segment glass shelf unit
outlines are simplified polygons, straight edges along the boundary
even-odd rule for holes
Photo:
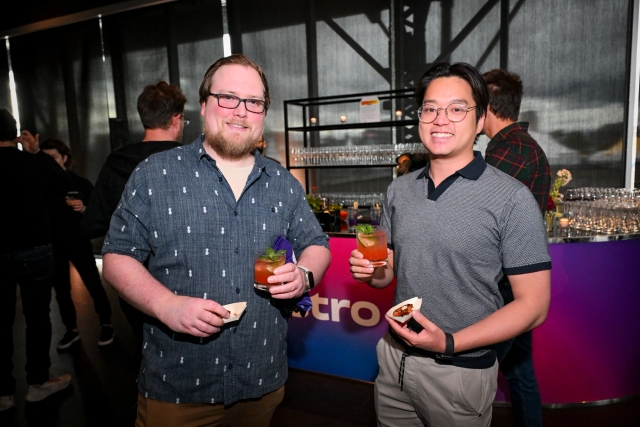
[[[384,193],[393,176],[396,157],[404,152],[415,152],[423,149],[417,134],[417,120],[413,88],[392,91],[381,91],[291,100],[284,101],[286,169],[304,169],[304,184],[307,192],[319,182],[323,193],[342,191],[370,193]],[[363,98],[378,98],[380,109],[380,121],[360,122],[360,103]],[[327,169],[350,169],[357,169],[357,174],[346,171],[328,173]]]

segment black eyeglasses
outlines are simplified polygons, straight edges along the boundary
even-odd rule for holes
[[[184,126],[188,126],[190,122],[191,121],[187,118],[182,114],[181,113],[180,117],[183,121],[184,122]]]
[[[209,96],[217,97],[218,105],[223,108],[232,109],[237,108],[242,101],[245,105],[245,108],[250,112],[259,114],[265,111],[266,104],[264,100],[258,99],[245,99],[238,97],[234,95],[226,94],[214,94],[209,92]]]
[[[440,110],[444,110],[445,114],[449,121],[454,122],[462,121],[466,116],[468,111],[475,109],[477,106],[470,107],[457,103],[453,103],[445,108],[438,108],[430,104],[426,104],[419,108],[417,112],[418,114],[418,119],[422,122],[428,124],[435,121],[438,115]]]

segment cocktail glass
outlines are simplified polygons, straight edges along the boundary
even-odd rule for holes
[[[71,191],[67,192],[65,199],[66,204],[70,206],[72,205],[71,202],[79,199],[79,192],[77,191]]]
[[[279,267],[285,264],[285,254],[282,254],[276,257],[269,257],[266,253],[261,251],[256,253],[254,263],[254,287],[260,290],[268,291],[271,286],[279,285],[282,283],[269,283],[267,278],[274,275],[274,270]]]
[[[370,217],[371,225],[374,226],[378,226],[380,225],[381,213],[381,208],[377,206],[374,206],[370,208]]]
[[[386,233],[382,230],[377,229],[368,234],[363,233],[359,231],[356,232],[357,246],[357,250],[362,253],[364,258],[370,261],[371,266],[378,267],[386,265],[388,257],[387,246],[387,238]]]
[[[358,224],[357,218],[357,214],[358,212],[356,208],[352,207],[348,207],[347,210],[348,214],[347,218],[347,222],[349,227],[349,230],[353,231],[354,226]]]

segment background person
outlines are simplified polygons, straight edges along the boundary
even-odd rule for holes
[[[389,186],[383,212],[382,227],[389,236],[389,264],[373,269],[356,249],[349,259],[353,278],[375,287],[386,287],[396,277],[395,304],[418,296],[424,300],[420,311],[413,311],[413,325],[401,324],[387,317],[391,330],[377,346],[379,373],[375,383],[375,402],[379,426],[490,426],[497,383],[498,366],[493,345],[516,336],[541,324],[547,316],[550,294],[550,261],[545,230],[541,221],[533,221],[539,214],[534,198],[524,185],[485,163],[480,153],[473,151],[474,142],[484,125],[489,97],[487,86],[480,73],[467,63],[439,63],[431,67],[419,80],[416,87],[420,138],[429,153],[429,162],[424,169],[395,179]],[[497,286],[505,273],[513,287],[515,300],[504,307]]]
[[[482,74],[489,88],[490,100],[483,131],[491,139],[485,152],[485,162],[516,178],[529,188],[536,199],[543,217],[545,212],[551,184],[551,172],[545,153],[528,131],[529,124],[525,122],[517,122],[520,110],[523,88],[521,77],[504,69],[495,69]],[[542,414],[541,401],[534,369],[532,355],[532,331],[527,331],[511,340],[496,346],[501,371],[508,384],[514,418],[514,426],[542,426]],[[513,293],[506,277],[500,287],[505,304],[513,301]]]
[[[278,302],[299,297],[322,277],[330,261],[327,238],[308,206],[302,186],[284,167],[261,156],[256,148],[270,102],[267,80],[261,68],[244,55],[232,55],[214,62],[206,72],[199,91],[205,133],[189,145],[153,155],[132,174],[123,194],[121,206],[114,214],[104,247],[104,276],[128,301],[145,313],[143,358],[139,378],[138,425],[184,425],[186,419],[239,426],[268,426],[276,407],[282,401],[287,373],[287,320],[276,306]],[[272,245],[280,237],[285,237],[292,245],[299,265],[288,263],[274,270],[269,282],[276,284],[267,292],[254,289],[254,254]],[[230,313],[221,305],[247,301],[247,308],[238,322],[224,324]]]
[[[418,153],[403,153],[396,158],[396,176],[401,176],[419,169],[423,169],[426,165],[428,161],[428,154]]]
[[[68,169],[73,163],[72,152],[63,141],[55,139],[47,139],[40,144],[40,149],[53,158],[69,177],[66,196],[56,200],[56,223],[54,235],[53,248],[55,262],[54,287],[62,321],[66,328],[65,336],[56,344],[59,350],[67,349],[81,338],[77,327],[77,317],[71,293],[69,262],[73,264],[94,302],[94,306],[102,328],[97,344],[103,347],[112,343],[115,335],[111,320],[112,311],[106,292],[103,287],[90,240],[81,235],[80,225],[86,205],[90,199],[93,186],[91,182]],[[31,136],[24,133],[21,139],[23,143]]]
[[[64,197],[64,186],[68,178],[49,156],[41,152],[30,155],[27,145],[23,151],[17,149],[17,128],[16,121],[10,112],[3,108],[0,113],[0,197],[6,204],[0,212],[0,412],[15,407],[16,380],[13,376],[13,325],[16,313],[17,286],[20,286],[20,295],[26,323],[26,380],[29,385],[26,400],[32,402],[39,401],[67,387],[71,381],[71,375],[50,376],[49,370],[51,363],[49,354],[52,330],[49,314],[54,263],[51,245],[51,225],[49,219],[49,198]]]
[[[117,207],[128,179],[138,164],[153,154],[181,146],[184,127],[190,122],[184,115],[184,108],[187,101],[180,88],[161,80],[159,83],[147,85],[139,96],[137,102],[137,109],[145,132],[142,142],[127,145],[110,153],[97,179],[95,187],[83,218],[82,227],[84,236],[92,239],[106,236],[112,216]],[[142,344],[142,327],[144,315],[120,297],[120,305],[141,347]]]

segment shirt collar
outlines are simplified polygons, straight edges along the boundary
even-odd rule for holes
[[[474,156],[473,160],[464,167],[454,173],[463,177],[467,179],[473,180],[477,180],[482,174],[486,168],[486,164],[480,151],[473,151]],[[417,176],[417,180],[429,177],[430,161],[429,161],[421,173]]]
[[[498,132],[494,136],[489,142],[487,146],[487,149],[491,150],[494,146],[508,138],[509,133],[513,131],[520,130],[526,132],[528,131],[529,123],[527,122],[515,122],[503,128]]]
[[[264,157],[260,153],[257,149],[253,151],[254,159],[254,165],[260,170],[264,170],[267,175],[272,176],[276,174],[277,168],[275,162],[265,161]],[[203,145],[205,138],[203,133],[192,143],[193,148],[198,160],[200,160],[204,157],[207,157],[212,160],[215,165],[215,160],[209,156],[205,149]]]

